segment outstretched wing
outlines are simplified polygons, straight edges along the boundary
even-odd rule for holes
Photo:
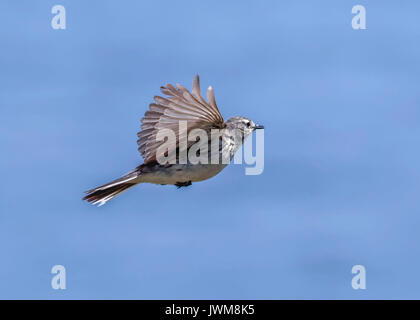
[[[224,128],[225,124],[216,104],[213,88],[209,87],[207,91],[207,98],[208,102],[205,101],[200,92],[199,76],[197,74],[193,81],[193,86],[191,94],[185,87],[178,84],[175,87],[170,84],[161,87],[161,92],[169,97],[154,96],[155,103],[151,103],[142,120],[141,130],[138,134],[138,149],[144,158],[146,163],[150,161],[156,160],[156,150],[165,141],[157,141],[156,136],[159,130],[164,129],[171,129],[176,135],[177,147],[180,140],[188,137],[179,136],[179,125],[180,121],[187,121],[187,129],[186,136],[193,129],[200,128],[209,132],[213,128]]]

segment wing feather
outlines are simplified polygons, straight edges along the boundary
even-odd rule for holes
[[[146,163],[150,161],[156,160],[156,150],[164,141],[156,141],[157,132],[162,129],[171,129],[176,134],[177,140],[177,144],[174,148],[180,148],[178,141],[186,137],[190,131],[197,128],[201,128],[209,132],[213,128],[225,128],[225,123],[215,101],[214,92],[210,86],[207,91],[207,103],[201,95],[199,77],[197,74],[194,79],[191,94],[186,88],[179,84],[175,86],[168,84],[160,88],[162,93],[168,97],[154,96],[155,102],[149,105],[149,109],[141,120],[141,130],[138,134],[138,149],[144,158]],[[187,132],[179,134],[179,125],[180,121],[187,121]],[[195,143],[191,141],[189,144]]]

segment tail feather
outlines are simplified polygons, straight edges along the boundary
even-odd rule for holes
[[[99,206],[103,205],[108,201],[115,197],[117,195],[123,192],[137,184],[137,182],[129,182],[137,177],[131,173],[121,178],[116,180],[109,183],[93,189],[89,190],[84,193],[88,194],[82,199]]]

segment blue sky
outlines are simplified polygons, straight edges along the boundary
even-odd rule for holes
[[[0,132],[2,180],[0,187],[0,298],[51,299],[230,299],[419,298],[420,158],[420,94],[418,89],[420,70],[420,3],[416,1],[194,1],[17,1],[0,3],[1,68],[0,83]],[[261,176],[245,176],[243,166],[230,166],[217,177],[179,190],[170,186],[140,185],[98,209],[81,201],[83,191],[114,179],[142,163],[135,144],[140,119],[163,83],[181,83],[189,88],[196,72],[201,75],[202,89],[212,84],[222,116],[244,115],[265,126],[265,170]],[[65,265],[67,273],[67,290],[57,291],[50,288],[52,265]],[[355,291],[351,286],[351,267],[359,263],[367,267],[367,289]],[[57,3],[66,6],[67,30],[51,29],[51,7]],[[352,5],[364,4],[367,12],[367,30],[351,29]]]

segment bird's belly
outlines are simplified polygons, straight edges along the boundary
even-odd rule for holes
[[[161,166],[157,167],[151,172],[145,174],[140,177],[140,182],[144,182],[158,184],[175,184],[179,182],[196,182],[208,179],[216,175],[226,167],[226,164],[199,164],[195,165],[189,164],[176,164],[166,167]]]

